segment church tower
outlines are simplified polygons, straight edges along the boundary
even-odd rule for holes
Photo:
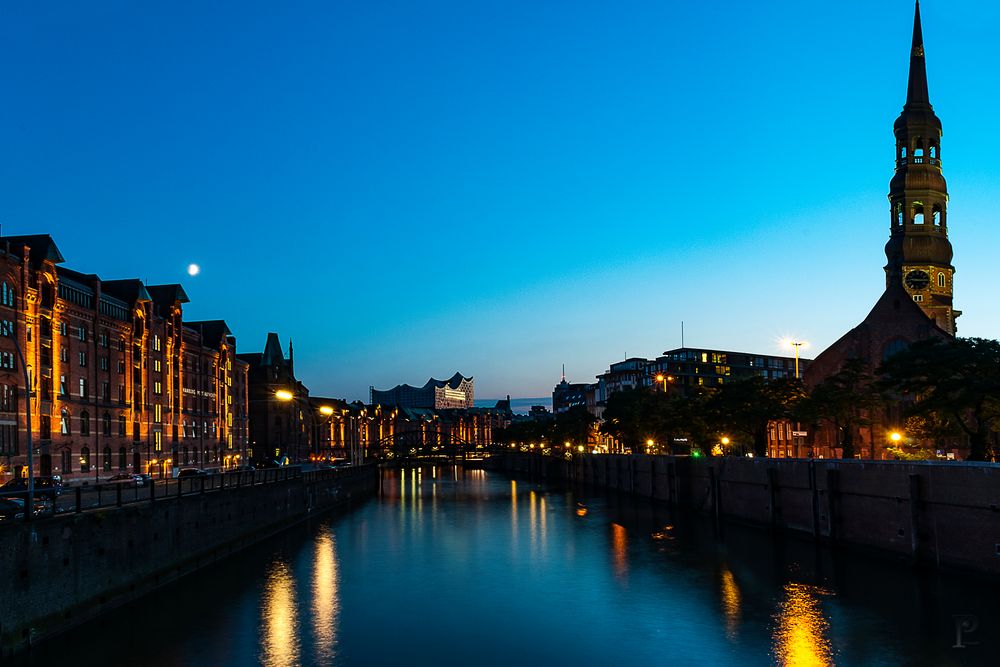
[[[888,262],[885,268],[888,286],[898,280],[916,304],[943,330],[954,336],[956,332],[955,319],[962,313],[953,309],[953,250],[947,234],[947,189],[942,170],[941,149],[942,126],[929,101],[919,4],[917,0],[915,13],[906,104],[894,125],[895,143],[895,173],[890,183],[889,197],[891,212],[890,238],[885,247]]]

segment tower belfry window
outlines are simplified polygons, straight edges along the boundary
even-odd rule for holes
[[[934,226],[941,226],[942,222],[942,210],[940,204],[935,204],[933,207],[933,222]]]
[[[924,224],[924,207],[922,202],[914,202],[913,207],[913,217],[912,222],[916,225],[920,225]]]

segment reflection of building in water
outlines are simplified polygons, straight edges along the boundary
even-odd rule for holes
[[[624,576],[628,572],[627,552],[627,532],[623,525],[615,523],[611,523],[614,570],[617,576]]]
[[[321,664],[332,664],[336,654],[337,636],[340,609],[339,590],[339,571],[336,552],[335,540],[332,532],[323,532],[316,538],[313,569],[313,617],[315,644],[315,652]]]
[[[265,667],[290,667],[300,663],[300,651],[298,619],[295,597],[295,590],[293,574],[286,562],[275,561],[268,576],[263,596],[261,614],[261,664]]]
[[[741,593],[732,573],[727,567],[723,566],[724,568],[721,574],[721,598],[723,610],[726,618],[726,634],[729,639],[735,639],[741,618]]]
[[[784,588],[785,598],[781,604],[775,617],[774,642],[773,650],[777,664],[791,666],[821,666],[834,664],[831,645],[828,636],[829,624],[822,611],[818,596],[831,594],[824,589],[797,583],[787,583]]]

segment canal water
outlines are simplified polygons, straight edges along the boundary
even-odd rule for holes
[[[250,666],[287,667],[295,665],[487,666],[730,665],[942,665],[997,664],[1000,630],[997,589],[993,582],[918,574],[906,565],[879,558],[834,552],[761,530],[727,525],[720,532],[702,517],[671,514],[667,508],[642,500],[551,487],[495,473],[440,466],[384,472],[381,495],[348,512],[298,527],[39,648],[24,665]]]

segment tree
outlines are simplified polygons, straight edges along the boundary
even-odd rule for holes
[[[745,442],[750,442],[755,456],[768,456],[768,427],[771,421],[790,418],[794,415],[797,405],[805,396],[800,380],[793,379],[768,380],[758,376],[721,385],[707,401],[708,412],[713,423],[717,424],[720,432],[726,431]]]
[[[872,415],[881,403],[881,395],[865,362],[859,359],[850,359],[844,365],[841,370],[825,379],[813,389],[803,411],[811,420],[818,419],[829,421],[836,430],[838,442],[844,458],[853,458],[855,454],[855,437],[859,427],[870,425]]]
[[[604,420],[602,431],[619,441],[624,446],[635,452],[642,451],[645,441],[652,435],[653,423],[651,404],[652,393],[642,389],[627,388],[613,394],[608,398],[603,415]]]
[[[884,386],[911,402],[907,408],[907,414],[931,418],[941,423],[950,421],[968,436],[970,448],[969,461],[994,460],[997,453],[991,450],[989,439],[993,425],[1000,416],[1000,341],[980,338],[957,338],[953,339],[930,339],[916,342],[907,349],[892,356],[880,368]]]
[[[591,430],[596,418],[582,405],[577,405],[562,413],[556,415],[554,426],[552,430],[552,441],[558,444],[565,442],[586,445],[589,440]]]

